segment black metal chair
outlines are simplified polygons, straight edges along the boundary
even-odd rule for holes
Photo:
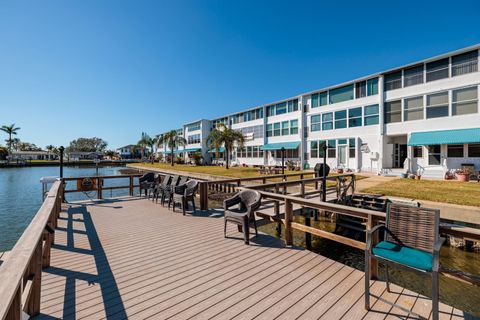
[[[258,235],[257,226],[255,216],[255,211],[261,206],[261,195],[258,191],[246,189],[241,191],[231,198],[224,200],[224,238],[226,235],[227,222],[237,224],[239,233],[243,231],[245,244],[249,244],[250,224],[253,223],[255,230],[255,234]],[[231,208],[237,204],[238,208]]]
[[[411,205],[403,205],[390,202],[387,206],[386,224],[376,226],[367,233],[367,238],[365,254],[365,309],[370,310],[370,268],[369,264],[370,258],[374,258],[386,265],[386,281],[387,291],[390,292],[388,270],[388,266],[396,266],[424,274],[429,274],[432,278],[432,319],[438,320],[439,314],[439,289],[438,282],[439,260],[439,254],[442,244],[446,239],[439,237],[439,226],[440,214],[439,210],[416,207]],[[384,229],[384,240],[372,247],[372,236],[381,229]],[[410,313],[409,309],[404,311]]]
[[[142,190],[145,190],[145,196],[147,196],[148,190],[151,187],[154,182],[155,178],[155,173],[151,172],[145,174],[139,178],[139,183],[140,195],[142,194]]]
[[[195,203],[194,198],[195,200],[195,196],[198,186],[198,180],[190,180],[185,183],[178,185],[175,189],[173,196],[173,211],[175,211],[175,207],[177,203],[181,204],[182,208],[183,215],[185,215],[185,211],[188,210],[188,204],[189,200],[192,203],[193,211],[196,212]]]

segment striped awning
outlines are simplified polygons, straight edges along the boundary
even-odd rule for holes
[[[473,128],[469,129],[443,130],[439,131],[419,132],[412,133],[408,142],[408,146],[423,146],[428,145],[451,144],[480,143],[480,128]]]
[[[275,143],[265,144],[265,145],[261,147],[261,150],[267,151],[276,150],[281,150],[282,148],[286,150],[293,150],[298,148],[300,144],[300,141],[295,141],[291,142],[287,142]]]

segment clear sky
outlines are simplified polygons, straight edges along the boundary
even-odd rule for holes
[[[19,138],[43,147],[48,144],[65,145],[74,138],[97,136],[106,140],[111,148],[139,141],[142,130],[153,135],[179,126],[186,121],[219,116],[341,82],[480,42],[480,1],[298,1],[222,0],[216,1],[70,0],[14,1],[0,0],[0,125],[14,123],[21,127]]]

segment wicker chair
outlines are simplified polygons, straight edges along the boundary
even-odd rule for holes
[[[166,201],[168,201],[168,205],[170,208],[170,203],[173,195],[174,189],[179,183],[181,178],[181,176],[176,175],[174,176],[173,176],[169,185],[164,189],[163,194],[163,198],[161,204],[164,205]]]
[[[139,183],[140,195],[142,194],[142,190],[145,190],[145,196],[147,196],[148,191],[149,187],[150,189],[155,179],[155,174],[152,172],[150,172],[145,174],[139,178]]]
[[[165,193],[165,201],[168,201],[168,207],[170,210],[170,205],[171,205],[173,201],[173,197],[175,193],[176,188],[182,186],[189,180],[188,177],[184,176],[178,176],[178,179],[176,183],[172,183]]]
[[[250,190],[246,189],[241,191],[231,198],[224,200],[224,237],[226,237],[226,232],[227,222],[231,222],[237,224],[239,233],[243,231],[245,244],[249,245],[249,233],[250,223],[253,223],[255,230],[255,234],[258,235],[257,226],[255,216],[255,211],[261,206],[261,194],[254,190]],[[238,208],[230,208],[238,204]]]
[[[159,185],[161,181],[161,175],[157,173],[155,173],[153,182],[152,182],[146,191],[147,191],[147,198],[148,200],[151,196],[153,201],[155,196],[155,192]]]
[[[389,203],[387,207],[386,224],[376,226],[367,233],[367,238],[365,254],[365,309],[370,310],[370,288],[369,259],[372,257],[385,264],[387,292],[390,292],[388,273],[388,266],[396,266],[409,269],[424,274],[429,274],[432,278],[432,315],[433,319],[437,320],[439,315],[439,292],[438,281],[439,259],[439,252],[445,239],[439,236],[439,218],[440,214],[439,210],[423,208],[393,203]],[[384,240],[372,247],[372,236],[381,229],[384,229]]]
[[[183,215],[185,215],[185,211],[188,210],[188,201],[192,202],[193,211],[196,212],[195,203],[194,198],[195,200],[195,196],[198,186],[198,180],[190,180],[176,187],[173,196],[173,211],[175,211],[175,207],[177,203],[181,204]]]
[[[165,191],[168,187],[171,181],[171,178],[173,178],[169,175],[165,175],[161,183],[157,185],[157,186],[154,192],[154,201],[158,203],[158,199],[160,198],[162,205],[164,201],[164,193]]]

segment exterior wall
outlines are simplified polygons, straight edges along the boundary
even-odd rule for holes
[[[183,126],[184,137],[187,141],[187,144],[185,145],[185,149],[201,149],[202,156],[204,160],[207,164],[211,163],[211,158],[209,153],[209,149],[206,141],[208,136],[211,131],[211,121],[204,119],[187,124]],[[188,143],[188,137],[195,134],[200,134],[200,143]],[[196,130],[190,131],[188,127],[189,125],[200,121],[200,128]],[[186,161],[190,161],[188,154],[184,154]]]
[[[480,65],[472,65],[471,61],[461,60],[462,66],[459,70],[473,70],[477,68],[475,72],[452,77],[452,56],[480,49],[478,45],[418,62],[337,85],[276,102],[268,106],[298,98],[298,111],[271,116],[267,116],[267,105],[263,106],[263,118],[234,124],[232,122],[233,116],[238,113],[227,115],[221,118],[228,118],[227,125],[234,130],[264,124],[264,137],[255,137],[245,142],[245,146],[258,146],[273,143],[300,141],[298,158],[293,159],[311,167],[324,159],[311,157],[311,142],[322,140],[355,139],[355,156],[350,158],[348,152],[345,167],[357,171],[382,172],[395,166],[401,167],[399,157],[393,152],[401,146],[403,151],[410,135],[414,132],[471,128],[478,128],[480,121],[480,110],[473,114],[452,116],[452,90],[474,86],[478,88],[477,95],[480,100]],[[378,77],[378,94],[350,100],[312,108],[311,94],[333,90],[352,84],[356,92],[356,83]],[[349,128],[311,132],[311,116],[334,111],[362,107],[362,126]],[[411,173],[419,169],[437,173],[450,168],[457,168],[463,163],[474,163],[480,170],[480,158],[447,158],[447,145],[441,145],[442,165],[429,165],[427,148],[424,149],[422,158],[413,158],[413,147],[407,147],[405,166]],[[426,119],[426,95],[442,91],[449,91],[449,117]],[[404,99],[423,95],[424,118],[420,120],[404,121]],[[448,57],[449,65],[449,78],[427,82],[427,63]],[[298,134],[267,137],[267,124],[298,119]],[[385,103],[401,99],[402,115],[402,122],[385,124]],[[271,152],[264,152],[264,158],[237,158],[236,151],[232,156],[232,163],[255,165],[267,164],[278,165],[280,159],[274,159]],[[205,140],[211,129],[213,121],[199,120],[201,124],[201,143],[187,145],[186,148],[201,148],[205,158],[209,160],[208,147]],[[408,67],[423,65],[423,83],[405,87]],[[378,105],[378,124],[364,126],[364,106]],[[402,88],[384,91],[384,87],[392,87],[392,78],[387,75],[400,71]],[[337,143],[335,158],[327,158],[327,163],[334,168],[339,165],[339,147]],[[187,125],[184,125],[185,138],[194,133],[188,132]],[[256,107],[248,110],[260,108]]]

